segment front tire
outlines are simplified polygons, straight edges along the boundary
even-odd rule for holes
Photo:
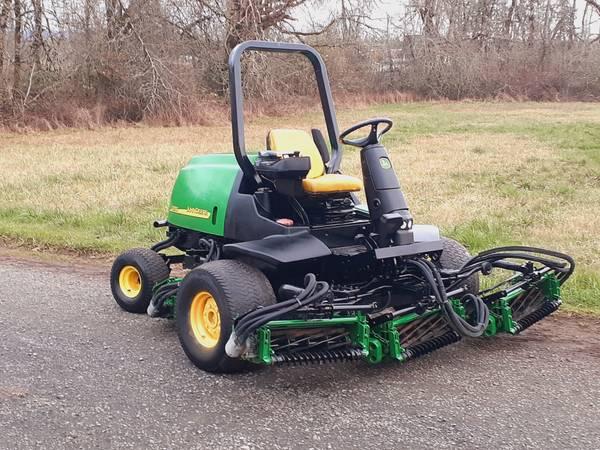
[[[152,298],[154,285],[169,278],[170,270],[167,264],[159,254],[147,248],[136,248],[127,251],[117,257],[113,264],[111,272],[111,289],[115,300],[123,310],[134,313],[145,313]]]
[[[461,243],[449,238],[442,238],[443,244],[443,249],[439,261],[440,266],[445,269],[460,269],[471,257],[469,252]],[[479,293],[480,286],[478,272],[466,280],[467,292],[476,295]]]
[[[230,358],[225,352],[225,346],[233,329],[234,321],[240,316],[260,306],[267,306],[275,303],[275,295],[269,282],[261,271],[240,261],[232,260],[219,260],[204,264],[188,273],[183,280],[177,294],[176,309],[176,319],[179,338],[184,351],[188,357],[198,368],[210,372],[236,372],[244,370],[248,365],[244,360]]]

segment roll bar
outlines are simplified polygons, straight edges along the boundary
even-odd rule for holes
[[[243,105],[244,103],[241,76],[241,58],[244,52],[251,51],[259,51],[281,53],[299,53],[307,57],[310,61],[314,70],[332,152],[332,156],[327,168],[328,173],[336,172],[339,168],[341,160],[341,151],[338,141],[338,129],[333,101],[328,77],[325,65],[319,53],[313,48],[304,44],[271,42],[254,40],[244,42],[236,46],[232,51],[229,57],[229,72],[233,143],[236,159],[245,176],[260,185],[261,180],[246,153],[245,145]]]

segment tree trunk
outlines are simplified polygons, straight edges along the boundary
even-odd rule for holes
[[[246,39],[248,32],[247,28],[249,27],[247,14],[249,6],[245,0],[230,0],[228,3],[227,14],[228,30],[227,28],[226,44],[227,54],[229,54],[234,47]]]
[[[527,7],[528,34],[527,40],[529,46],[533,46],[535,39],[535,33],[536,29],[535,24],[536,17],[535,16],[535,12],[536,0],[529,0]]]
[[[119,0],[105,0],[106,19],[107,29],[107,34],[109,41],[115,38],[117,34],[118,25],[122,17],[122,11],[121,4]]]
[[[4,72],[5,50],[6,29],[8,23],[8,19],[10,12],[12,0],[0,0],[0,88],[0,98],[1,98],[6,84],[4,81]]]
[[[512,0],[510,6],[508,10],[506,19],[504,23],[504,33],[506,38],[509,39],[511,38],[512,27],[513,23],[514,12],[516,7],[516,0]]]
[[[435,14],[435,0],[425,0],[423,6],[419,8],[419,14],[423,23],[424,31],[425,36],[437,36],[437,31],[434,20]]]
[[[43,41],[43,27],[42,23],[43,19],[43,9],[42,0],[32,0],[34,22],[32,50],[34,62],[38,68],[41,66],[41,50],[44,44]]]
[[[21,0],[14,0],[14,55],[13,62],[14,60],[13,75],[13,91],[19,88],[21,80],[21,56],[22,34],[23,17]]]

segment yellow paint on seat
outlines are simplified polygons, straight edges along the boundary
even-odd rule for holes
[[[267,139],[267,145],[270,150],[282,153],[299,151],[301,156],[308,156],[311,161],[311,168],[306,178],[313,178],[320,177],[324,172],[324,164],[318,149],[315,144],[311,136],[306,132],[302,130],[286,129],[274,129],[269,132]]]
[[[362,188],[362,184],[359,179],[351,176],[339,174],[325,174],[325,175],[311,179],[307,178],[302,181],[303,188],[307,193],[316,194],[320,194],[346,192],[351,192],[360,191]]]
[[[345,175],[337,174],[325,174],[325,166],[319,151],[311,136],[306,132],[302,130],[284,129],[272,129],[267,136],[267,145],[268,149],[280,153],[285,153],[299,151],[301,156],[307,156],[310,158],[311,168],[306,178],[302,180],[303,188],[308,194],[323,194],[338,193],[360,191],[362,188],[362,182],[357,178]]]

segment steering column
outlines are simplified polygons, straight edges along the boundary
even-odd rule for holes
[[[413,220],[399,182],[386,149],[380,142],[381,137],[392,128],[393,122],[387,118],[375,118],[357,124],[344,131],[340,136],[341,142],[348,145],[361,148],[360,156],[366,196],[374,232],[378,235],[377,239],[379,246],[400,245],[410,244],[414,242],[412,230]],[[371,127],[367,136],[353,139],[347,138],[353,133],[367,127]],[[381,125],[385,126],[380,131]]]

